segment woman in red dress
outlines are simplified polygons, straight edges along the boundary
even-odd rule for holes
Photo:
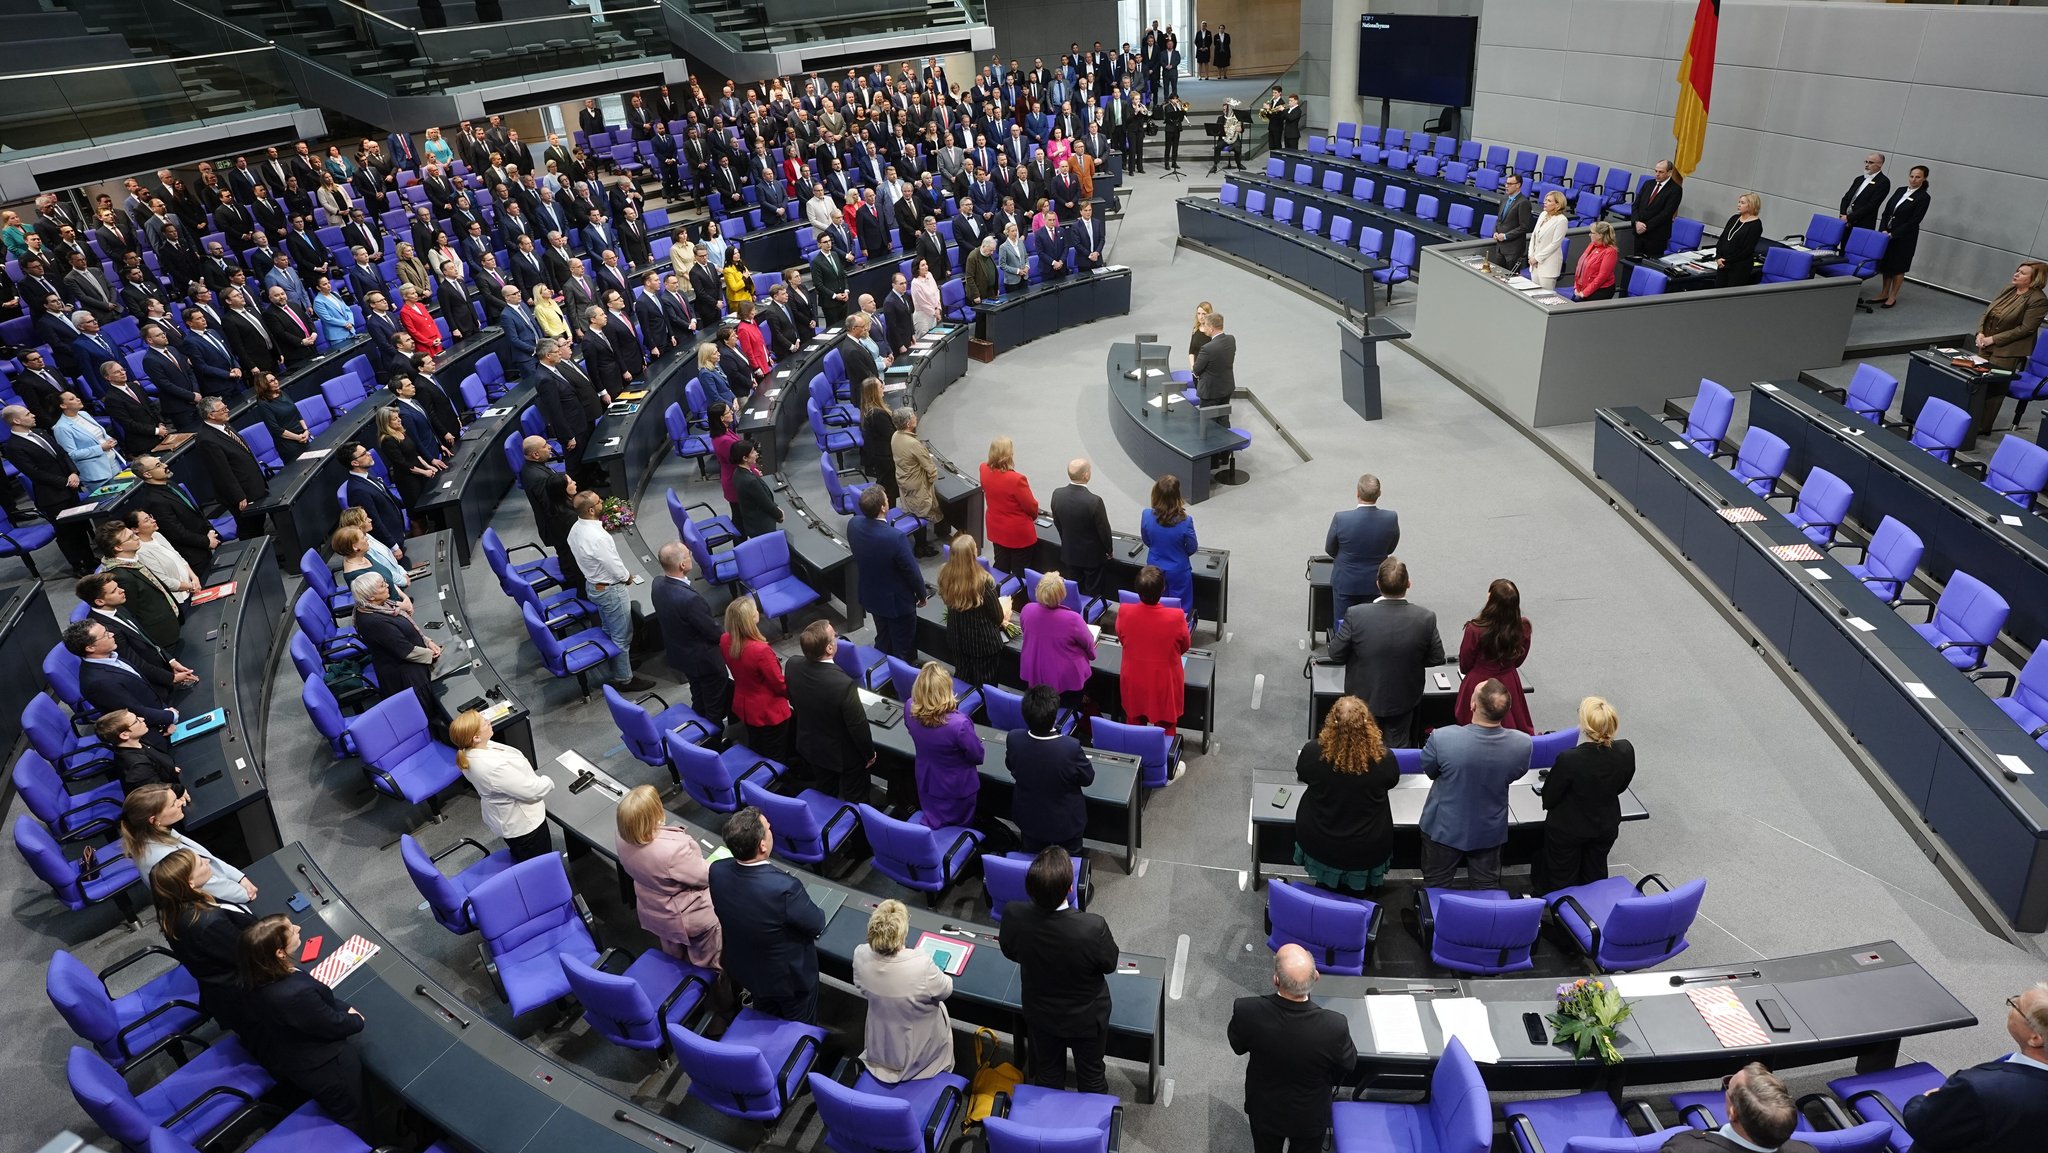
[[[980,468],[979,477],[985,500],[985,529],[993,548],[993,562],[999,570],[1021,578],[1038,544],[1036,518],[1041,510],[1025,476],[1014,469],[1014,445],[1008,436],[999,436],[991,442],[987,460]]]
[[[1533,724],[1518,670],[1530,650],[1532,625],[1521,613],[1518,586],[1504,577],[1491,582],[1487,601],[1479,615],[1465,623],[1458,661],[1463,676],[1455,707],[1457,724],[1470,724],[1473,713],[1471,693],[1487,679],[1498,679],[1509,690],[1510,708],[1502,723],[1506,727],[1534,735]]]
[[[399,319],[405,330],[413,336],[418,354],[438,357],[443,351],[441,338],[433,317],[424,303],[417,288],[409,284],[401,287],[401,295],[404,302],[400,310]]]
[[[1159,603],[1167,585],[1162,570],[1149,564],[1141,569],[1134,583],[1139,602],[1119,606],[1114,624],[1122,647],[1121,697],[1127,723],[1158,725],[1173,734],[1185,705],[1185,678],[1181,658],[1191,646],[1188,622],[1183,610]]]
[[[759,609],[751,596],[739,596],[730,601],[724,613],[725,634],[720,638],[720,652],[734,680],[732,714],[745,728],[747,749],[778,762],[787,764],[791,751],[791,705],[788,699],[784,674],[774,652],[759,629]]]

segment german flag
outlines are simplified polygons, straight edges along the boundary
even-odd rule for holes
[[[1699,0],[1690,38],[1677,75],[1679,94],[1673,127],[1676,144],[1674,164],[1681,176],[1689,175],[1699,162],[1706,132],[1715,59],[1720,0]]]

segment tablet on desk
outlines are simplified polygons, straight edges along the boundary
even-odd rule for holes
[[[207,733],[224,726],[226,720],[224,708],[217,708],[205,714],[180,721],[171,729],[170,738],[173,746],[197,736]]]

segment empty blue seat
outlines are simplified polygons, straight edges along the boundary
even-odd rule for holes
[[[1263,189],[1251,189],[1246,193],[1244,204],[1245,211],[1252,215],[1257,216],[1265,215],[1267,200],[1267,195]]]
[[[2003,437],[1984,470],[1984,485],[2023,508],[2031,507],[2035,496],[2048,487],[2048,449],[2013,434]]]
[[[1388,256],[1388,268],[1373,271],[1374,280],[1387,286],[1387,299],[1392,300],[1394,285],[1411,279],[1415,270],[1419,248],[1416,237],[1410,231],[1396,229],[1391,250]]]
[[[1471,974],[1492,975],[1533,969],[1532,953],[1545,909],[1543,901],[1533,898],[1513,898],[1501,890],[1456,891],[1431,887],[1417,893],[1416,911],[1433,963],[1443,967]]]
[[[1847,389],[1843,403],[1854,414],[1874,424],[1881,424],[1883,416],[1888,412],[1899,387],[1897,378],[1872,364],[1862,363],[1857,368]]]
[[[1762,268],[1761,282],[1765,284],[1806,280],[1812,276],[1813,254],[1788,247],[1773,247],[1766,252]]]
[[[1840,259],[1826,262],[1819,266],[1818,273],[1824,276],[1848,276],[1860,279],[1873,275],[1888,246],[1889,234],[1866,228],[1852,228]]]
[[[1679,216],[1672,219],[1670,241],[1665,253],[1692,251],[1701,248],[1704,236],[1705,221]]]
[[[1696,878],[1672,890],[1658,874],[1649,874],[1633,886],[1625,877],[1609,877],[1591,883],[1558,889],[1545,897],[1554,920],[1587,958],[1604,972],[1638,970],[1663,963],[1688,948],[1686,934],[1696,916],[1705,891],[1705,882]],[[1654,882],[1660,891],[1652,894],[1644,887]]]
[[[1966,672],[1981,667],[2009,614],[2009,605],[2003,596],[1966,572],[1957,569],[1951,575],[1938,600],[1934,602],[1908,598],[1901,605],[1927,606],[1930,610],[1928,622],[1913,625],[1914,630],[1937,649],[1950,664]]]
[[[1898,602],[1924,555],[1924,545],[1919,536],[1897,519],[1887,515],[1881,521],[1864,550],[1864,560],[1844,566],[1868,589],[1891,605]]]
[[[1684,440],[1698,450],[1712,455],[1721,451],[1720,445],[1731,423],[1735,401],[1733,393],[1726,387],[1703,377],[1691,407],[1688,412],[1684,434]]]
[[[1224,205],[1234,207],[1239,204],[1239,188],[1226,180],[1219,190],[1219,202]]]
[[[825,1147],[836,1153],[938,1153],[962,1104],[967,1085],[966,1079],[950,1072],[892,1083],[882,1082],[865,1070],[851,1087],[817,1072],[808,1074],[807,1080],[816,1110],[825,1130]]]
[[[1492,1146],[1492,1109],[1486,1085],[1461,1041],[1455,1035],[1446,1040],[1443,1054],[1429,1075],[1429,1096],[1423,1103],[1341,1100],[1332,1105],[1332,1130],[1335,1153],[1488,1153]],[[1557,1153],[1567,1153],[1560,1144]]]
[[[1794,507],[1786,517],[1814,543],[1825,548],[1832,545],[1836,534],[1854,499],[1854,492],[1843,480],[1824,469],[1817,467],[1811,469],[1795,500]]]
[[[1662,272],[1642,265],[1637,265],[1631,268],[1627,289],[1627,297],[1663,295],[1668,287],[1668,275]]]
[[[1954,454],[1971,433],[1972,417],[1966,410],[1938,397],[1929,396],[1915,419],[1911,434],[1911,443],[1925,450],[1936,459],[1945,463],[1953,463]]]
[[[873,851],[873,863],[876,869],[896,882],[926,895],[927,903],[935,906],[938,899],[975,861],[983,835],[967,827],[931,828],[915,820],[898,820],[869,805],[858,805],[862,827]]]
[[[1837,215],[1818,212],[1812,215],[1804,233],[1795,239],[1804,247],[1823,253],[1840,252],[1848,231],[1848,224]]]
[[[571,985],[558,960],[564,955],[593,964],[599,957],[588,907],[571,889],[561,855],[550,853],[512,865],[479,885],[468,898],[482,939],[487,971],[515,1017],[569,995]]]
[[[2018,401],[2014,414],[2014,423],[2017,427],[2028,403],[2048,393],[2048,342],[2038,341],[2028,360],[2012,377],[2007,383],[2007,394]]]
[[[1646,1135],[1636,1135],[1613,1096],[1596,1090],[1570,1096],[1516,1101],[1503,1106],[1504,1119],[1518,1153],[1653,1153],[1674,1135],[1688,1130],[1682,1126]]]
[[[1276,951],[1288,944],[1299,944],[1313,956],[1320,971],[1355,976],[1363,973],[1380,925],[1383,908],[1372,900],[1318,889],[1310,885],[1275,879],[1268,884],[1267,946]]]
[[[2001,671],[1986,672],[1985,679],[2002,678],[2008,682],[2006,695],[1996,698],[1994,703],[2038,744],[2048,747],[2048,641],[2043,641],[2036,646],[2026,663],[2017,675]]]
[[[686,1096],[740,1120],[771,1122],[780,1117],[806,1083],[805,1078],[818,1058],[826,1030],[815,1026],[784,1020],[748,1007],[742,1009],[716,1041],[674,1024],[665,1027],[679,1064],[689,1079]]]
[[[1781,438],[1765,429],[1752,426],[1745,430],[1743,440],[1730,472],[1757,496],[1767,497],[1772,496],[1789,458],[1790,446]]]

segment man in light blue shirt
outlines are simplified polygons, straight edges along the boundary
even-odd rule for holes
[[[1438,729],[1431,734],[1422,751],[1422,765],[1433,784],[1421,816],[1422,868],[1426,887],[1449,887],[1460,861],[1466,863],[1474,889],[1500,888],[1500,852],[1508,833],[1508,786],[1529,771],[1533,739],[1527,734],[1502,727],[1501,721],[1509,709],[1509,694],[1499,680],[1489,679],[1475,688],[1472,724]]]

